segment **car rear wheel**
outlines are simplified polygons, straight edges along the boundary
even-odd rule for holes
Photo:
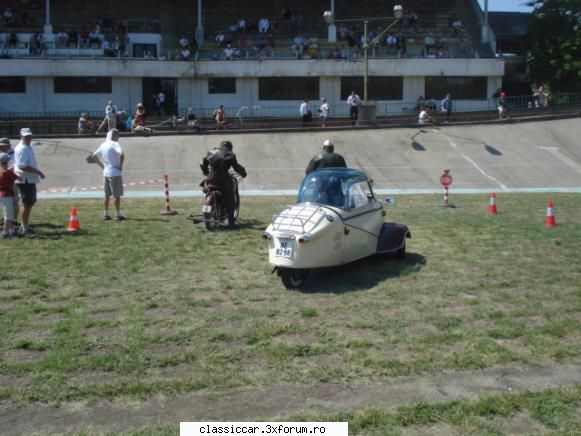
[[[278,273],[284,285],[288,289],[296,289],[301,287],[307,279],[310,273],[310,270],[298,269],[279,269]]]

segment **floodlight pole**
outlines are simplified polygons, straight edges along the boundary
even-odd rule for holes
[[[368,98],[368,74],[369,70],[368,55],[369,46],[368,37],[368,24],[370,21],[389,20],[393,20],[393,22],[378,35],[374,38],[373,43],[377,41],[396,24],[398,23],[402,16],[403,10],[400,5],[394,6],[394,13],[395,17],[365,18],[357,19],[348,19],[334,20],[334,11],[325,11],[323,15],[324,19],[330,26],[336,22],[363,22],[364,26],[364,41],[363,45],[364,55],[364,86],[363,105],[367,104]]]

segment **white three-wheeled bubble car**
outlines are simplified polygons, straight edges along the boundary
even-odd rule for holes
[[[299,192],[297,204],[288,206],[278,214],[273,217],[272,222],[263,233],[263,237],[267,242],[269,253],[269,260],[287,288],[296,288],[301,286],[313,268],[337,266],[372,255],[393,253],[400,257],[405,257],[406,241],[411,235],[406,225],[385,222],[383,204],[374,197],[372,183],[365,173],[358,170],[346,168],[329,168],[312,172],[304,178]]]

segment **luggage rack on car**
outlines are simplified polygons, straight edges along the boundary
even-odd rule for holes
[[[281,230],[281,226],[285,230],[306,233],[305,226],[310,223],[314,227],[318,225],[319,223],[326,215],[321,206],[309,204],[302,205],[298,205],[286,206],[280,214],[273,216],[272,220],[273,230]],[[293,215],[285,214],[284,212],[293,209],[297,209]],[[314,217],[319,213],[318,218]]]

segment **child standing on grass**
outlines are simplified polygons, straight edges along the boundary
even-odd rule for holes
[[[14,182],[19,178],[15,173],[13,168],[8,169],[9,155],[6,153],[0,153],[0,204],[2,207],[4,214],[3,229],[2,236],[4,239],[17,235],[13,227],[13,222],[15,218],[14,213]]]

